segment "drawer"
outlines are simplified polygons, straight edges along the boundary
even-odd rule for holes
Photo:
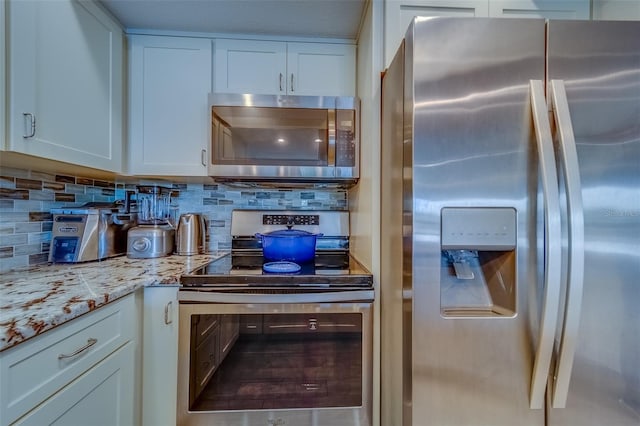
[[[134,295],[130,295],[84,315],[6,351],[0,354],[0,374],[2,378],[0,388],[0,424],[4,425],[9,424],[46,399],[123,345],[135,338],[136,318]]]

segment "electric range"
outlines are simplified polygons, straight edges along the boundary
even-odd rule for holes
[[[181,283],[184,290],[211,287],[239,288],[248,287],[262,288],[271,287],[303,287],[309,290],[317,289],[372,288],[373,282],[371,273],[349,254],[349,213],[345,211],[307,211],[235,210],[232,214],[231,230],[232,236],[232,248],[231,253],[182,276]],[[287,226],[310,232],[324,234],[317,238],[316,255],[312,261],[299,263],[300,269],[294,272],[268,272],[263,266],[271,262],[262,256],[261,242],[256,233],[264,233],[287,228]]]

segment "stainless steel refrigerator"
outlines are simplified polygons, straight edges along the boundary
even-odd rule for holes
[[[607,22],[474,18],[415,18],[382,81],[381,255],[382,423],[387,426],[612,425],[640,425],[640,22]]]

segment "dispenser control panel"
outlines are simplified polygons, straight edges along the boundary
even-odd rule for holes
[[[459,249],[500,251],[505,250],[513,250],[516,246],[516,209],[508,207],[463,207],[459,208],[453,207],[446,207],[441,210],[441,245],[443,250],[455,250]]]

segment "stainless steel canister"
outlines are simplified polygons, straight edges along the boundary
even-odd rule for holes
[[[176,235],[176,254],[181,255],[190,255],[204,253],[205,249],[207,232],[205,219],[201,214],[193,213],[186,213],[181,215],[178,221]]]

